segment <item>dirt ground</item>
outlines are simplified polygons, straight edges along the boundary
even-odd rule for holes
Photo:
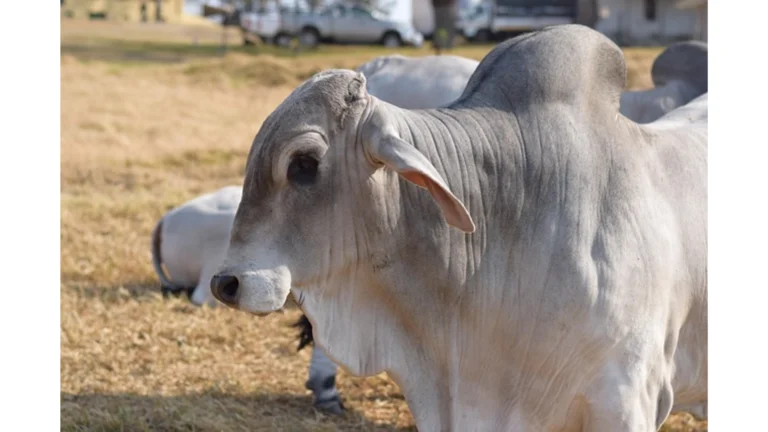
[[[397,386],[384,375],[358,379],[341,372],[337,381],[349,412],[341,417],[328,417],[313,410],[309,392],[304,388],[310,351],[296,353],[295,330],[289,326],[300,314],[296,307],[261,319],[225,308],[195,308],[183,299],[163,300],[150,260],[150,231],[166,210],[202,193],[242,181],[246,153],[263,119],[301,80],[326,67],[354,67],[386,51],[378,48],[332,47],[299,56],[258,47],[236,47],[238,34],[229,35],[230,52],[222,56],[217,45],[219,31],[194,43],[193,31],[180,25],[175,33],[165,29],[153,33],[152,27],[62,22],[61,95],[61,430],[117,431],[260,431],[415,430],[410,412]],[[649,68],[659,49],[626,50],[630,88],[650,87]],[[667,420],[665,431],[707,431],[707,424],[682,413]],[[460,47],[455,54],[481,59],[490,47]],[[402,49],[406,55],[426,55],[428,50]]]

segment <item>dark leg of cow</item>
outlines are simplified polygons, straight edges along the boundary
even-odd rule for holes
[[[317,409],[324,412],[334,414],[340,414],[344,412],[344,407],[338,391],[335,386],[335,382],[337,371],[337,365],[330,360],[323,352],[322,350],[313,344],[313,349],[312,356],[309,367],[308,379],[305,384],[305,387],[313,392],[314,396],[314,404]],[[302,315],[298,322],[293,325],[300,329],[298,351],[313,342],[312,328],[311,324],[306,316]]]
[[[309,377],[304,386],[313,392],[314,396],[314,405],[318,410],[333,414],[343,414],[344,407],[339,393],[335,385],[337,367],[323,352],[323,350],[314,345],[309,370]]]
[[[299,341],[299,345],[297,351],[301,350],[306,346],[312,343],[313,339],[312,326],[306,315],[302,315],[297,322],[292,325],[299,329],[299,333],[298,337]]]

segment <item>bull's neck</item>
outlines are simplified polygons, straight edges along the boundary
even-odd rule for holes
[[[515,275],[520,259],[516,245],[510,244],[518,235],[518,228],[531,217],[532,205],[524,204],[538,196],[558,196],[550,193],[563,183],[552,173],[560,158],[557,147],[565,145],[549,137],[541,125],[552,125],[525,112],[520,116],[528,129],[521,131],[517,116],[510,111],[475,105],[468,107],[459,104],[450,108],[411,111],[395,108],[399,136],[413,145],[432,162],[455,196],[464,203],[476,225],[476,231],[469,236],[449,227],[436,227],[435,207],[429,195],[399,179],[401,205],[408,232],[397,235],[399,261],[405,263],[383,277],[386,287],[407,283],[410,289],[383,297],[396,304],[388,313],[398,318],[394,332],[403,331],[399,343],[407,345],[388,369],[405,394],[420,429],[445,431],[476,430],[540,430],[522,416],[522,405],[509,389],[521,388],[528,382],[521,370],[507,362],[510,351],[509,344],[494,345],[488,341],[509,341],[508,336],[516,331],[507,313],[519,287]],[[526,400],[538,408],[547,405],[543,397]],[[487,373],[504,370],[502,377]],[[427,308],[440,314],[426,314]],[[542,108],[537,114],[550,115]],[[484,335],[478,339],[467,335]]]
[[[399,110],[398,127],[401,138],[409,142],[428,158],[443,177],[453,194],[463,202],[477,226],[476,236],[484,237],[489,221],[488,216],[492,214],[502,217],[505,224],[515,223],[521,212],[526,179],[532,177],[524,155],[523,141],[516,118],[512,113],[490,108],[474,107],[470,108],[458,107],[423,110]],[[413,199],[413,195],[406,195],[404,199]],[[417,221],[425,219],[416,217]]]
[[[414,145],[433,165],[453,193],[466,206],[477,228],[470,236],[439,222],[443,216],[428,193],[385,169],[378,179],[384,180],[387,193],[374,202],[386,206],[387,221],[396,220],[395,224],[377,223],[362,225],[354,232],[377,237],[360,243],[371,245],[362,255],[371,264],[328,281],[321,296],[308,290],[303,308],[314,324],[316,342],[327,349],[329,356],[355,374],[372,375],[387,369],[402,388],[421,430],[469,430],[466,420],[484,418],[482,430],[508,430],[510,404],[508,389],[519,387],[520,373],[505,362],[510,353],[508,344],[493,345],[488,341],[505,341],[515,330],[504,322],[515,291],[514,266],[521,261],[505,262],[519,221],[524,214],[524,200],[534,198],[544,156],[558,143],[538,139],[534,130],[526,149],[515,114],[490,107],[474,106],[411,111],[384,104],[373,108],[389,110],[385,118],[393,123],[400,138]],[[506,370],[503,380],[485,372]],[[374,227],[387,225],[382,233],[371,233]]]
[[[413,111],[396,108],[391,118],[396,119],[399,136],[414,145],[432,164],[445,181],[453,194],[464,204],[475,224],[475,233],[467,234],[447,225],[439,208],[428,192],[393,174],[393,181],[398,181],[395,206],[400,220],[390,237],[398,239],[379,261],[385,262],[393,258],[392,273],[375,273],[384,279],[384,285],[395,286],[400,282],[390,278],[402,278],[419,287],[415,294],[443,304],[446,310],[463,309],[472,310],[472,302],[466,301],[467,294],[489,283],[480,274],[493,274],[507,265],[494,265],[490,258],[510,248],[508,241],[514,237],[523,211],[527,180],[537,176],[528,172],[515,116],[508,112],[492,109],[458,107]],[[449,341],[436,341],[431,336],[430,323],[417,323],[411,330],[418,340],[432,339],[438,345],[450,345]],[[403,310],[413,307],[413,316],[419,316],[418,301],[398,305]],[[473,298],[481,302],[490,299],[491,293],[487,290]],[[408,265],[417,261],[418,266]]]

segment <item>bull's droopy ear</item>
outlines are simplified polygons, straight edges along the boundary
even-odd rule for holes
[[[377,134],[378,136],[371,141],[369,147],[370,155],[376,160],[382,163],[410,182],[428,190],[431,195],[441,209],[448,224],[464,232],[471,233],[475,231],[475,225],[464,204],[452,194],[445,182],[437,171],[427,158],[412,145],[392,134]]]

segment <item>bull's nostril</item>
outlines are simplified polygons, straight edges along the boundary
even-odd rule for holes
[[[227,297],[234,298],[236,297],[238,290],[239,283],[237,278],[232,277],[231,280],[226,281],[222,289],[222,294]]]
[[[212,292],[215,298],[224,303],[229,305],[233,305],[237,303],[237,297],[239,285],[239,281],[235,276],[227,275],[218,275],[213,277],[211,284]]]

